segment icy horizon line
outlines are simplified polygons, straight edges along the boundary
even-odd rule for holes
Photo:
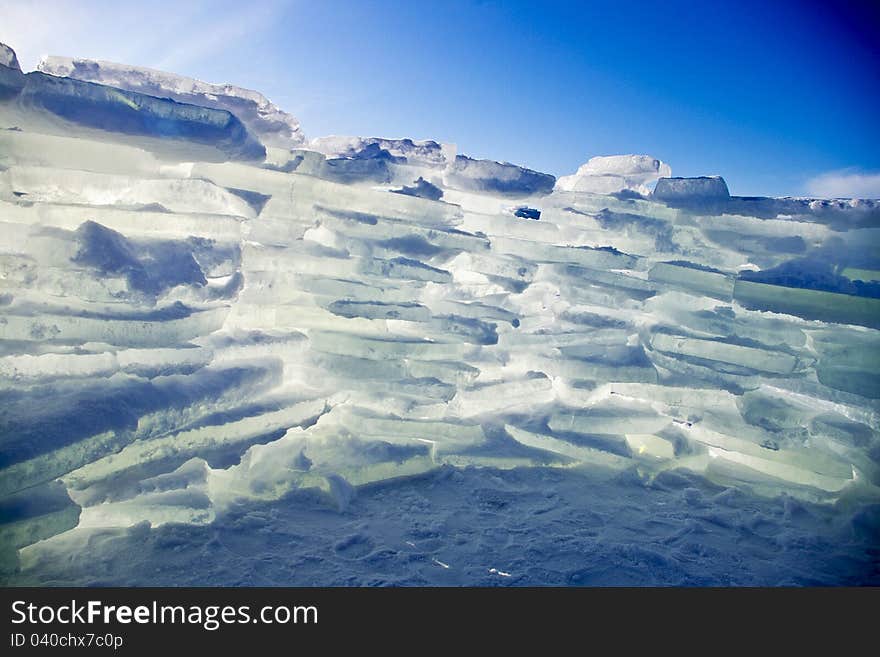
[[[408,140],[421,145],[432,142],[451,149],[458,155],[458,144],[430,138],[414,138],[410,136],[347,135],[335,133],[310,137],[303,133],[299,119],[278,107],[261,91],[229,82],[211,82],[165,69],[147,66],[135,65],[104,59],[79,57],[64,55],[42,54],[32,72],[50,73],[51,68],[67,62],[71,68],[77,64],[93,64],[139,72],[150,72],[159,76],[213,88],[245,93],[247,98],[253,96],[258,104],[264,105],[295,121],[294,131],[302,140],[298,147],[305,150],[311,150],[328,155],[315,143],[324,140],[364,140],[403,141]],[[864,171],[857,167],[845,167],[818,173],[807,179],[803,185],[805,193],[770,196],[766,198],[809,200],[846,201],[880,200],[880,172]],[[559,181],[575,178],[595,160],[615,158],[653,158],[652,155],[641,153],[604,153],[592,155],[573,173],[559,175],[523,166],[509,160],[490,157],[485,159],[502,164],[512,164],[528,170],[554,176]],[[653,191],[656,180],[641,183],[633,190],[647,196]],[[686,178],[724,177],[720,172],[706,173]],[[654,158],[668,168],[668,162],[659,158]],[[668,174],[659,177],[672,177],[671,169]],[[577,191],[560,187],[564,191]],[[754,195],[731,195],[749,197]],[[7,46],[14,54],[14,48]]]

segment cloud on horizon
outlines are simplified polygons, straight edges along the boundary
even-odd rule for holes
[[[808,195],[825,198],[864,198],[875,199],[880,198],[880,173],[870,173],[862,172],[852,169],[845,169],[823,173],[808,180],[805,187]]]

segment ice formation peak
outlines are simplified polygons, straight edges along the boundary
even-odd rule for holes
[[[608,194],[627,190],[645,194],[650,193],[649,184],[663,177],[671,176],[671,168],[667,163],[648,155],[630,155],[597,156],[580,166],[575,174],[561,177],[557,180],[556,189],[562,191],[577,191]]]
[[[443,167],[455,159],[455,145],[441,144],[432,140],[393,139],[374,137],[362,137],[331,135],[310,140],[308,147],[330,158],[362,159],[379,156],[384,152],[392,158],[402,158],[414,163],[420,163],[428,166]]]
[[[242,121],[251,133],[258,137],[266,146],[285,148],[296,148],[302,146],[305,141],[299,122],[295,117],[279,108],[261,93],[229,84],[214,84],[183,76],[143,67],[126,65],[104,61],[55,56],[44,56],[38,65],[37,70],[51,75],[107,85],[118,88],[160,97],[168,97],[176,101],[229,111]]]
[[[0,41],[0,65],[20,71],[21,69],[14,50]]]

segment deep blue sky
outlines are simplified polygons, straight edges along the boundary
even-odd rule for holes
[[[19,3],[0,0],[0,11],[17,22],[0,20],[0,39],[18,49],[25,69],[35,66],[38,55],[47,53],[102,58],[167,69],[211,81],[226,81],[259,90],[299,118],[307,135],[344,134],[428,138],[458,143],[460,153],[514,162],[559,175],[572,172],[592,155],[646,152],[670,163],[676,175],[722,174],[735,194],[806,194],[821,173],[843,188],[859,174],[862,186],[880,185],[880,78],[877,13],[864,8],[830,9],[817,2],[686,2],[677,0],[634,2],[319,1],[285,2],[278,0],[176,3],[160,0],[144,4],[53,0]]]

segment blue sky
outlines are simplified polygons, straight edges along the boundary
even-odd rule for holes
[[[592,155],[645,152],[669,162],[675,175],[722,174],[735,194],[880,196],[880,49],[876,38],[877,14],[855,4],[845,11],[828,2],[685,2],[676,0],[633,2],[322,1],[116,2],[93,0],[0,0],[0,39],[16,49],[25,68],[33,68],[42,53],[91,57],[161,68],[216,82],[226,81],[259,90],[299,118],[308,137],[330,134],[425,138],[457,143],[461,153],[513,162],[558,175],[569,174]]]

